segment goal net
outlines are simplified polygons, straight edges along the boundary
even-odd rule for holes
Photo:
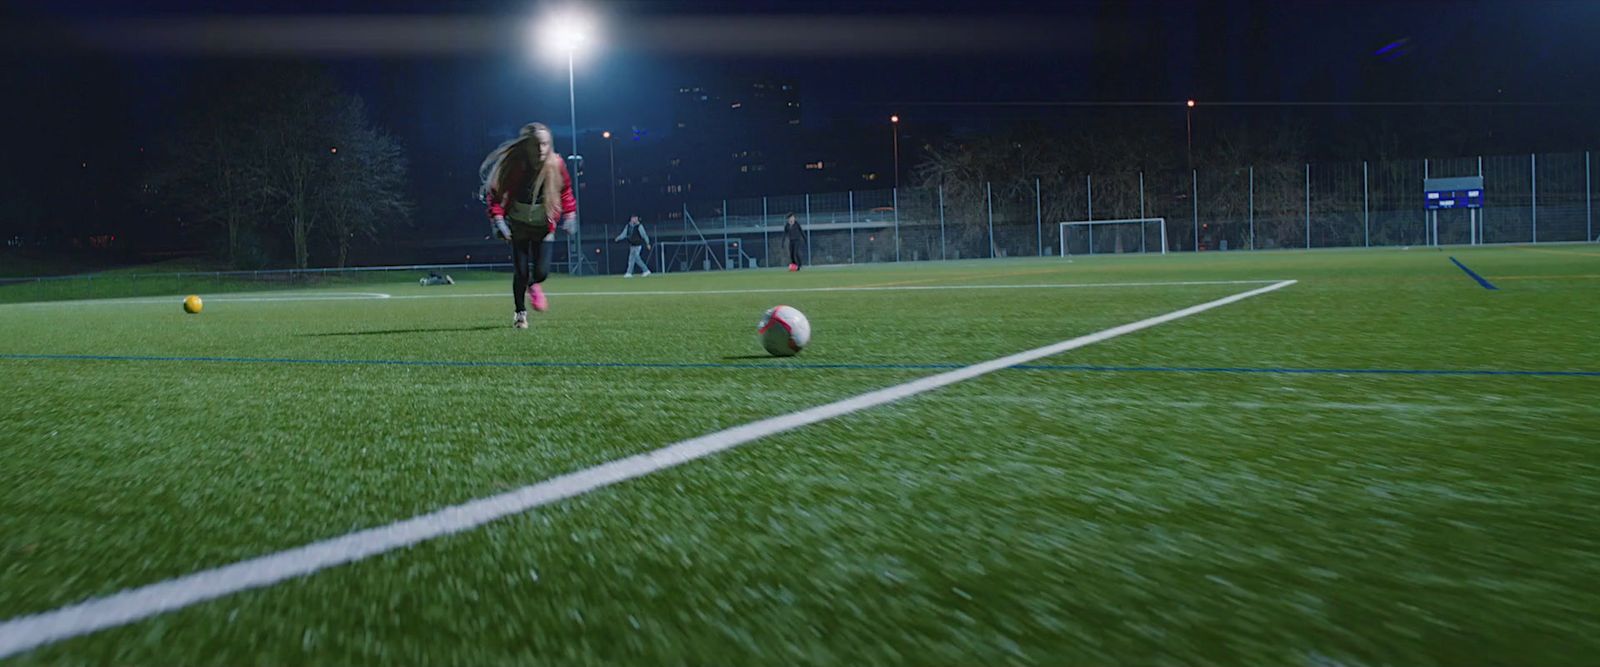
[[[1141,218],[1113,220],[1059,222],[1060,256],[1131,253],[1156,253],[1165,254],[1167,249],[1166,226],[1164,218]]]

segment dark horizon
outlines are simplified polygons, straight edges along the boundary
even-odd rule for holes
[[[859,172],[884,172],[890,160],[888,114],[901,115],[903,175],[924,157],[918,145],[1040,124],[1084,131],[1110,121],[1173,147],[1186,140],[1184,99],[1195,99],[1193,142],[1203,148],[1225,131],[1295,125],[1311,133],[1304,159],[1360,159],[1381,131],[1403,158],[1458,152],[1580,151],[1600,142],[1600,131],[1588,120],[1600,107],[1600,51],[1588,36],[1600,23],[1600,4],[1574,2],[1275,3],[1264,0],[1221,0],[1209,2],[1066,3],[1042,9],[1026,3],[924,3],[913,11],[888,3],[596,3],[606,22],[604,41],[575,70],[577,116],[588,166],[583,195],[599,195],[603,130],[627,137],[617,161],[666,161],[645,146],[674,136],[674,95],[681,86],[723,87],[756,80],[792,82],[799,90],[804,141],[773,136],[765,151],[783,154],[837,135],[834,160]],[[131,156],[168,130],[181,105],[205,97],[199,83],[249,63],[311,62],[327,68],[344,87],[364,98],[375,125],[395,135],[409,156],[421,237],[473,224],[469,194],[481,154],[531,119],[550,124],[564,153],[572,141],[564,67],[528,54],[516,38],[539,7],[510,2],[437,3],[233,3],[226,11],[201,10],[196,3],[158,2],[133,10],[107,2],[26,2],[10,8],[7,88],[30,104],[9,111],[27,131],[14,140],[5,165],[10,186],[22,198],[62,199],[91,161],[112,166],[91,176],[91,190],[138,178],[137,161],[93,160],[108,150]],[[685,197],[739,197],[756,187],[787,195],[812,186],[775,177]]]

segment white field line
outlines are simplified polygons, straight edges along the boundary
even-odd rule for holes
[[[667,296],[812,293],[847,292],[1019,289],[1065,289],[1200,286],[1258,285],[1280,282],[1276,280],[1232,280],[1228,281],[1179,281],[1157,282],[1089,283],[984,284],[977,285],[885,286],[739,289],[713,290],[670,290],[547,292],[551,298],[599,296]],[[462,298],[490,297],[503,298],[509,295],[504,292],[489,293],[405,295],[391,297],[397,299]]]
[[[667,290],[546,292],[552,298],[635,296],[675,296],[806,293],[959,290],[1060,289],[1266,285],[1280,280],[1216,280],[1212,281],[1167,281],[1104,283],[1061,283],[892,286],[731,289],[709,290]],[[223,294],[202,297],[208,302],[351,300],[358,299],[439,299],[466,298],[506,298],[509,291],[488,293],[442,293],[403,295],[347,292],[297,295],[265,293],[258,297],[245,293]],[[167,297],[136,297],[123,299],[79,300],[9,304],[15,306],[38,306],[109,305],[127,304],[140,305],[177,303],[183,296],[175,295]]]
[[[754,440],[903,399],[1010,367],[1044,358],[1180,319],[1295,284],[1291,279],[1087,335],[855,396],[828,404],[715,432],[492,496],[437,510],[428,514],[90,600],[50,611],[0,622],[0,659],[44,645],[140,620],[241,591],[262,587],[466,530],[537,507],[702,458]]]
[[[365,300],[388,299],[393,295],[376,292],[326,292],[297,294],[290,293],[264,292],[262,293],[230,293],[202,296],[203,303],[258,302],[280,302]],[[14,306],[34,306],[121,305],[171,305],[180,303],[185,296],[173,295],[162,297],[138,297],[103,299],[88,299],[8,304]]]

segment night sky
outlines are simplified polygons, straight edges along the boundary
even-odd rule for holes
[[[658,135],[670,131],[670,99],[676,88],[745,76],[793,80],[803,93],[805,127],[881,122],[891,111],[906,117],[908,131],[920,122],[980,130],[1018,118],[1047,117],[1073,105],[1144,103],[1174,105],[1189,97],[1215,109],[1265,107],[1312,112],[1322,107],[1400,109],[1421,104],[1531,105],[1581,126],[1600,109],[1600,2],[1317,2],[1273,0],[1222,0],[1211,2],[909,3],[753,2],[591,3],[603,23],[600,45],[577,66],[578,120],[585,131],[642,129]],[[6,11],[4,84],[12,133],[5,155],[6,192],[69,181],[80,161],[99,152],[135,149],[161,131],[178,103],[196,98],[196,74],[248,60],[310,59],[328,65],[347,88],[365,97],[374,121],[397,136],[413,158],[413,177],[470,189],[479,157],[529,119],[544,120],[557,130],[559,148],[569,143],[565,67],[527,52],[524,26],[547,7],[524,2],[240,2],[218,3],[143,2],[136,11],[119,2],[13,0]],[[1527,149],[1583,150],[1594,133],[1541,139],[1552,144]],[[316,28],[313,37],[294,38],[272,18]]]

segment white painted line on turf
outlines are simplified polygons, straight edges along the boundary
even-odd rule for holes
[[[705,295],[777,294],[828,292],[926,291],[947,290],[1026,289],[1063,289],[1153,287],[1256,285],[1280,282],[1276,280],[1225,280],[1221,281],[1187,281],[1100,283],[1059,283],[952,285],[782,288],[707,290],[671,290],[547,292],[552,298],[562,298],[592,296],[672,296]],[[502,292],[486,293],[408,295],[393,296],[394,299],[475,298],[483,297],[503,298],[507,295]]]
[[[297,295],[266,294],[258,296],[252,295],[239,295],[235,296],[223,295],[203,297],[206,302],[253,302],[347,300],[389,299],[393,296],[387,293],[367,292],[350,292],[348,293],[328,293]],[[170,300],[164,299],[159,303],[166,303]]]
[[[898,286],[775,288],[705,290],[671,290],[547,292],[550,297],[562,299],[591,296],[672,296],[854,292],[1012,289],[1067,289],[1257,285],[1280,282],[1276,280],[1215,280],[1211,281],[1164,281],[1109,283],[1058,283]],[[301,296],[283,294],[255,297],[219,295],[202,297],[208,302],[253,301],[316,301],[320,300],[405,299],[506,298],[507,292],[498,291],[490,293],[446,293],[411,295],[394,295],[382,293],[345,293],[309,294]],[[131,305],[170,304],[182,296],[164,297],[137,297],[122,299],[78,300],[8,304],[18,306],[39,306],[108,305],[127,304]]]
[[[1017,365],[1048,357],[1193,315],[1292,285],[1296,281],[1288,280],[1113,328],[804,410],[723,430],[500,494],[445,508],[413,518],[129,590],[50,611],[0,622],[0,659],[58,641],[133,622],[245,590],[259,588],[473,528],[527,510],[702,458],[758,439],[899,400]]]
[[[290,293],[269,292],[257,294],[243,293],[233,293],[202,296],[204,304],[218,303],[325,301],[364,300],[387,299],[392,298],[392,294],[373,292],[334,292],[298,294]],[[18,306],[68,306],[91,305],[167,305],[180,303],[185,296],[174,295],[161,297],[140,297],[97,299],[87,299],[20,303],[5,305]]]

